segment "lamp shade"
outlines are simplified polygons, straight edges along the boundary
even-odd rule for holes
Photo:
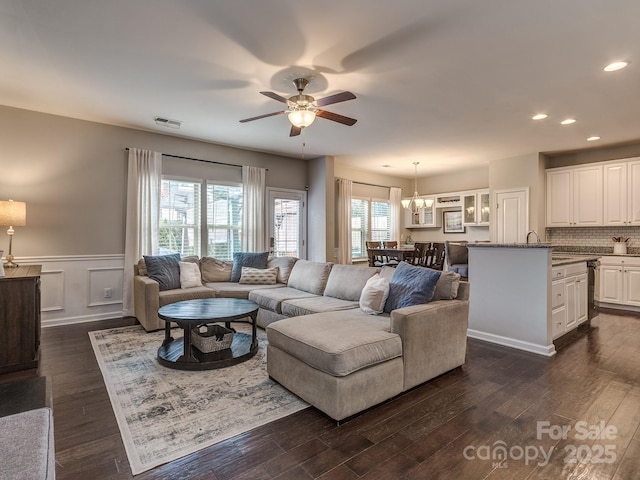
[[[315,111],[304,109],[297,109],[292,111],[288,114],[288,118],[291,123],[295,126],[301,128],[307,127],[312,124],[315,119],[316,115]]]
[[[0,201],[0,226],[26,226],[26,203],[18,201],[9,200],[7,201]]]

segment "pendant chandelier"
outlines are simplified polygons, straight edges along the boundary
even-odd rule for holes
[[[414,193],[412,199],[405,199],[401,201],[402,206],[406,209],[410,209],[412,212],[416,213],[419,209],[423,208],[426,204],[425,200],[419,197],[417,186],[417,167],[420,162],[413,162],[415,170],[414,181]]]

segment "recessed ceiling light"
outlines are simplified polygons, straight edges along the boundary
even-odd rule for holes
[[[605,67],[604,66],[604,71],[611,72],[623,69],[624,68],[628,65],[628,62],[622,61],[618,61],[610,64]]]
[[[572,124],[576,122],[576,120],[571,118],[567,118],[560,123],[563,125],[567,125]]]
[[[385,165],[381,165],[381,167],[385,168],[389,168],[392,166],[388,164],[383,164]]]
[[[586,139],[588,141],[595,141],[600,140],[601,137],[599,136],[591,136]]]
[[[532,120],[540,120],[544,119],[548,117],[548,115],[543,113],[539,113],[541,114],[537,114],[532,117],[531,116]]]

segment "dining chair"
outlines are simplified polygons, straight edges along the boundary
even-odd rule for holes
[[[415,265],[422,266],[427,266],[427,256],[431,249],[431,242],[416,242],[414,245],[413,261],[411,262]]]
[[[437,270],[443,270],[445,257],[445,243],[441,242],[433,242],[431,248],[432,251],[431,254],[427,260],[427,267]]]
[[[369,260],[369,265],[378,267],[382,266],[386,263],[386,259],[381,255],[370,252],[370,249],[377,249],[382,248],[382,242],[378,241],[366,241],[366,247]]]
[[[399,255],[395,255],[391,252],[387,252],[385,256],[386,256],[386,260],[385,265],[395,267],[400,263],[401,259]],[[388,249],[398,249],[398,241],[383,241],[383,248]]]
[[[451,270],[460,274],[463,279],[468,278],[468,254],[467,241],[454,242],[446,241],[445,243],[446,261],[448,270]]]

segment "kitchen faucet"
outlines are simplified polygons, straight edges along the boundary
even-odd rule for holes
[[[541,243],[538,233],[534,230],[530,230],[527,234],[526,239],[526,243],[529,244],[529,238],[530,234],[534,234],[536,239],[536,243],[539,244]]]

